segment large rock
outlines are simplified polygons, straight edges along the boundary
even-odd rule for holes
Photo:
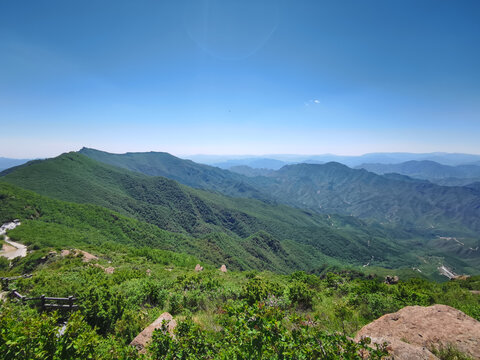
[[[390,285],[397,284],[399,281],[399,277],[397,276],[391,276],[387,275],[385,278],[385,279],[384,283]]]
[[[98,260],[98,257],[85,251],[77,249],[69,250],[63,249],[65,250],[61,250],[61,256],[64,257],[69,255],[78,256],[82,256],[83,258],[83,262],[88,262],[92,260]]]
[[[204,268],[199,264],[198,263],[195,267],[195,272],[199,272],[203,271]]]
[[[386,358],[386,360],[440,360],[430,351],[425,347],[410,344],[402,340],[395,338],[389,337],[383,336],[385,337],[371,337],[372,344],[387,344],[386,348],[389,353],[389,357]],[[370,345],[370,346],[374,348],[374,345]]]
[[[146,352],[146,348],[148,344],[152,337],[153,333],[156,329],[161,329],[163,321],[167,321],[167,328],[169,333],[173,336],[173,331],[176,326],[176,322],[173,318],[171,314],[167,312],[161,314],[158,318],[134,338],[130,344],[136,347],[139,352],[144,353]]]
[[[433,348],[445,347],[452,345],[462,352],[476,359],[480,359],[480,322],[453,308],[445,305],[435,305],[429,307],[411,306],[406,307],[395,313],[385,315],[362,328],[356,335],[355,340],[359,341],[362,337],[370,337],[373,343],[381,344],[387,341],[388,349],[395,359],[437,359],[429,350]]]

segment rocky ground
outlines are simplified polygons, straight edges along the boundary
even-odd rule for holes
[[[480,359],[480,322],[451,307],[444,305],[436,305],[428,307],[414,306],[408,306],[395,313],[385,315],[362,328],[357,334],[355,340],[359,341],[362,337],[370,337],[373,343],[381,344],[387,342],[389,350],[394,359],[400,360],[429,359],[438,359],[431,350],[451,346],[475,359]]]

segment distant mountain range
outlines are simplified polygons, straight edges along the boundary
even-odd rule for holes
[[[233,166],[227,169],[229,170],[229,171],[246,176],[250,177],[261,176],[267,176],[273,173],[275,170],[264,168],[253,168],[249,166],[245,165],[239,165],[237,166]]]
[[[223,168],[245,165],[254,168],[264,168],[277,170],[282,166],[290,164],[303,163],[320,164],[330,162],[338,162],[351,167],[355,167],[366,163],[395,164],[413,160],[420,161],[428,160],[441,164],[454,166],[468,164],[476,165],[480,164],[480,155],[453,153],[448,153],[436,152],[434,153],[370,153],[358,156],[343,156],[331,154],[313,155],[276,154],[259,156],[230,156],[202,155],[196,155],[188,156],[188,159],[201,163],[217,166]]]
[[[286,162],[274,159],[264,158],[248,158],[246,159],[237,159],[229,160],[222,162],[211,164],[214,166],[219,167],[225,169],[229,169],[236,166],[247,166],[256,169],[270,169],[277,170],[285,165],[290,164]]]
[[[452,166],[440,164],[432,161],[425,160],[423,161],[412,161],[396,164],[363,164],[357,167],[382,175],[388,173],[396,173],[409,176],[415,178],[428,180],[443,185],[454,185],[458,186],[465,185],[476,181],[480,181],[480,166],[476,165],[464,165]]]
[[[29,161],[29,159],[16,159],[0,157],[0,171],[1,171],[8,168],[20,165]]]

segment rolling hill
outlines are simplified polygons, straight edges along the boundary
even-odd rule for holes
[[[5,222],[20,218],[22,225],[7,233],[13,240],[28,245],[32,249],[36,249],[52,247],[57,249],[74,248],[88,249],[92,247],[110,252],[126,246],[134,253],[141,254],[154,261],[160,261],[166,265],[173,263],[187,265],[193,268],[197,262],[202,261],[215,266],[222,263],[228,264],[230,269],[245,270],[253,269],[274,271],[282,273],[299,269],[315,268],[323,264],[339,265],[343,263],[315,251],[311,254],[318,256],[305,258],[303,262],[296,262],[292,254],[270,235],[260,232],[244,239],[219,233],[212,233],[197,237],[165,231],[154,225],[128,217],[105,208],[89,204],[79,204],[51,199],[0,181],[0,222]],[[259,257],[251,245],[253,241],[258,247]]]
[[[265,268],[283,272],[298,269],[313,271],[328,264],[372,265],[391,268],[414,267],[430,259],[436,263],[446,262],[461,272],[475,272],[480,265],[480,257],[474,249],[479,245],[475,230],[478,193],[478,188],[448,188],[402,176],[381,176],[362,170],[354,170],[337,163],[318,165],[299,164],[287,166],[267,176],[241,179],[252,179],[250,185],[276,199],[277,203],[245,198],[232,198],[216,192],[194,189],[167,178],[142,174],[99,162],[79,153],[68,153],[52,159],[31,162],[1,173],[0,180],[55,199],[83,204],[93,204],[194,240],[190,241],[183,240],[181,250],[210,261],[234,262],[236,268]],[[447,210],[456,200],[458,206],[450,209],[455,212],[449,217]],[[384,225],[375,222],[375,218],[383,220]],[[458,237],[461,242],[451,241]],[[363,216],[367,221],[358,219]]]

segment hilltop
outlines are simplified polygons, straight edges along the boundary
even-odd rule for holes
[[[82,148],[79,153],[97,161],[136,172],[151,176],[160,176],[175,180],[185,185],[196,188],[221,192],[225,195],[239,197],[246,197],[262,199],[270,199],[267,195],[260,192],[245,181],[245,177],[235,174],[229,171],[206,165],[196,163],[189,160],[184,160],[164,152],[153,152],[114,154],[87,148]]]

